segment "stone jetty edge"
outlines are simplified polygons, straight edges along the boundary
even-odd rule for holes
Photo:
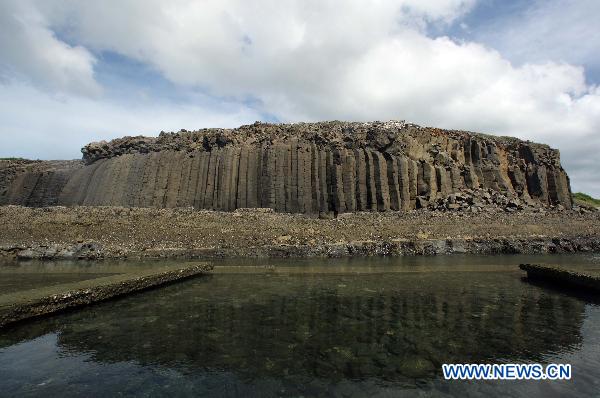
[[[507,254],[556,254],[579,253],[600,253],[600,236],[525,237],[422,239],[366,240],[326,244],[304,245],[290,245],[286,244],[254,246],[190,248],[147,248],[143,250],[121,250],[115,251],[96,242],[65,244],[37,244],[25,246],[19,245],[0,247],[0,257],[11,258],[24,261],[31,260],[92,260],[115,259],[158,259],[162,258],[181,259],[254,258],[325,258],[403,256],[431,256],[461,254],[480,255]]]
[[[520,264],[519,268],[527,272],[528,279],[545,281],[560,285],[560,286],[583,289],[591,291],[600,292],[600,275],[593,275],[582,272],[578,272],[574,270],[570,270],[556,266],[535,264]]]
[[[204,275],[213,269],[212,265],[204,263],[165,271],[153,274],[139,276],[113,283],[80,289],[72,290],[24,302],[16,303],[0,309],[0,328],[19,321],[51,314],[78,307],[84,306],[156,287],[197,276]]]

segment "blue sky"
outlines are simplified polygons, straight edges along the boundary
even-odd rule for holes
[[[560,149],[564,165],[571,177],[573,188],[600,196],[600,167],[595,163],[600,143],[600,59],[596,53],[600,45],[600,2],[593,0],[502,1],[498,0],[321,0],[257,1],[227,0],[186,1],[131,0],[92,2],[69,0],[0,0],[0,157],[17,156],[32,158],[78,158],[85,143],[122,136],[207,127],[232,127],[256,121],[377,120],[402,119],[424,125],[487,132],[543,142]]]

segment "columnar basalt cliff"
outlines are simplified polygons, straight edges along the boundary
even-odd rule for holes
[[[570,208],[572,203],[568,176],[561,166],[559,152],[545,145],[526,142],[513,138],[420,127],[414,124],[393,121],[364,123],[334,122],[287,124],[271,124],[257,123],[233,129],[208,129],[161,134],[157,137],[126,137],[108,142],[92,143],[83,148],[83,161],[22,163],[1,167],[0,203],[30,206],[67,205],[106,205],[140,207],[190,207],[229,211],[239,208],[264,207],[280,212],[322,214],[362,211],[408,210],[427,206],[438,199],[482,188],[499,192],[508,197],[534,206],[559,205]]]

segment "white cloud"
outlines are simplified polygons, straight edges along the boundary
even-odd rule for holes
[[[94,57],[84,48],[80,46],[73,47],[57,39],[47,25],[45,18],[37,9],[25,1],[5,0],[0,3],[0,71],[8,78],[28,80],[36,84],[55,91],[77,92],[87,94],[99,94],[100,88],[93,76]]]
[[[182,84],[198,85],[212,90],[219,95],[243,95],[272,90],[317,88],[332,79],[355,59],[408,24],[413,27],[422,25],[426,21],[451,21],[472,4],[474,0],[446,0],[424,1],[406,0],[338,1],[304,0],[286,1],[262,0],[250,2],[239,0],[212,0],[200,2],[178,0],[171,2],[126,0],[117,2],[103,2],[83,3],[78,1],[38,2],[57,28],[69,31],[80,42],[96,50],[112,50],[156,66],[172,81]]]
[[[260,115],[251,109],[237,103],[221,103],[208,106],[180,105],[156,100],[142,106],[78,96],[53,95],[24,84],[10,84],[4,86],[0,92],[0,157],[17,157],[49,159],[72,159],[81,157],[80,148],[92,141],[107,140],[128,135],[157,135],[159,131],[176,131],[183,127],[192,130],[202,126],[236,127],[242,124],[248,124],[260,119]]]
[[[436,21],[440,20],[446,22],[451,22],[453,21],[471,9],[477,1],[474,0],[405,0],[402,2],[405,10],[410,17],[419,17],[427,19],[429,21]]]
[[[600,68],[600,59],[597,54],[600,43],[600,31],[597,27],[600,16],[600,2],[596,0],[533,0],[517,15],[511,15],[506,18],[500,18],[484,27],[474,35],[478,40],[486,42],[501,51],[508,58],[518,63],[531,62],[542,62],[550,60],[582,64]]]
[[[581,154],[592,160],[589,147],[597,143],[600,124],[600,89],[586,83],[583,68],[552,59],[512,64],[501,52],[474,42],[457,42],[445,37],[431,38],[426,35],[426,24],[446,24],[458,21],[474,4],[474,0],[317,1],[233,0],[183,1],[131,0],[92,2],[46,0],[34,2],[43,22],[37,24],[44,29],[51,28],[90,51],[113,51],[150,65],[175,84],[185,87],[198,87],[215,96],[241,102],[248,97],[258,99],[257,111],[272,114],[284,121],[335,119],[360,120],[404,119],[427,125],[513,135],[561,147],[565,166],[571,174],[575,188],[600,194],[600,178],[588,172],[595,164],[583,162]],[[102,105],[102,115],[116,114],[124,128],[134,128],[117,104]],[[83,112],[76,128],[107,123],[90,112]],[[249,116],[247,110],[238,117],[198,121],[217,125],[230,125]],[[163,112],[174,112],[173,121],[191,110],[164,106]],[[145,127],[161,120],[149,117]],[[153,132],[164,127],[155,125]],[[70,123],[62,118],[57,123]]]

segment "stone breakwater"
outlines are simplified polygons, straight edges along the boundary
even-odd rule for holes
[[[520,269],[526,271],[528,279],[535,281],[540,281],[549,282],[561,287],[567,287],[592,291],[597,294],[600,293],[600,273],[596,270],[584,270],[570,269],[558,266],[539,264],[520,264]]]
[[[31,292],[0,295],[0,328],[15,322],[50,314],[103,301],[197,276],[205,275],[213,269],[213,265],[205,264],[195,264],[164,269],[159,271],[153,270],[147,270],[137,274],[122,274],[110,277],[89,280],[71,285],[58,285],[58,286]],[[54,293],[46,295],[50,289]]]
[[[83,148],[83,161],[59,162],[4,163],[0,168],[5,175],[0,182],[0,203],[37,207],[56,205],[115,206],[173,208],[178,207],[230,211],[240,208],[270,208],[278,212],[323,215],[362,211],[406,210],[439,207],[440,201],[454,207],[455,194],[468,195],[481,190],[501,193],[516,208],[522,206],[571,208],[572,202],[568,176],[561,166],[559,152],[547,146],[511,138],[423,127],[402,122],[374,122],[368,123],[325,122],[321,123],[279,124],[257,123],[233,129],[209,129],[161,134],[157,137],[126,137],[108,142],[92,143]]]

